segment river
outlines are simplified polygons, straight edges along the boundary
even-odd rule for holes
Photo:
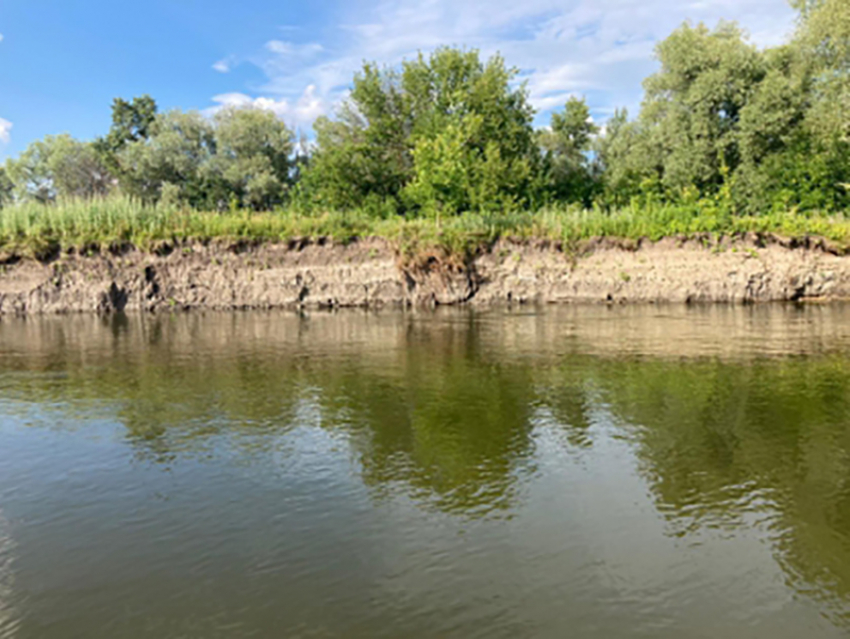
[[[273,313],[260,312],[0,319],[0,639],[309,637],[796,638],[845,637],[850,629],[850,306],[571,306],[490,311]]]

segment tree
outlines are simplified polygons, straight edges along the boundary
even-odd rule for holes
[[[147,95],[139,97],[134,97],[132,101],[128,101],[121,98],[115,98],[112,107],[112,123],[108,135],[95,139],[94,146],[100,156],[103,163],[117,178],[121,178],[120,164],[117,157],[118,153],[129,144],[147,139],[157,113],[157,105],[153,98]]]
[[[800,26],[794,40],[787,45],[763,52],[766,73],[741,113],[739,128],[741,164],[734,176],[733,188],[739,208],[754,214],[765,208],[839,210],[850,206],[850,195],[844,186],[850,177],[850,35],[850,5],[847,1],[817,0],[793,3],[801,10]]]
[[[32,199],[45,203],[61,197],[78,197],[87,198],[105,195],[110,189],[113,183],[113,179],[93,145],[89,143],[79,141],[66,134],[55,136],[48,136],[31,144],[16,160],[8,160],[6,166],[8,176],[14,184],[17,196],[21,199]]]
[[[157,115],[144,136],[127,144],[116,156],[124,188],[130,194],[148,200],[156,200],[163,197],[199,208],[222,209],[232,205],[266,209],[282,203],[287,195],[292,180],[294,144],[292,132],[271,112],[248,107],[223,109],[210,119],[196,112],[169,111]]]
[[[533,114],[524,86],[513,87],[516,71],[507,67],[498,55],[483,64],[477,52],[442,47],[426,59],[424,55],[403,64],[401,70],[381,70],[368,63],[355,78],[350,100],[340,111],[336,120],[320,119],[316,125],[316,149],[304,177],[304,189],[313,205],[347,208],[361,206],[371,199],[414,212],[458,211],[499,206],[509,201],[526,201],[534,152]]]
[[[363,206],[368,200],[397,202],[400,191],[412,176],[412,143],[409,137],[413,117],[398,72],[391,70],[380,71],[375,64],[366,64],[355,77],[350,98],[340,109],[335,120],[324,117],[318,119],[314,126],[316,139],[309,165],[304,172],[304,193],[308,194],[306,203],[313,206],[345,209]]]
[[[415,61],[404,64],[403,83],[414,117],[410,128],[415,150],[414,178],[403,192],[403,201],[427,213],[442,209],[448,212],[461,212],[465,210],[494,210],[527,204],[536,153],[534,135],[531,123],[534,114],[524,85],[512,86],[518,70],[506,67],[504,60],[497,55],[482,63],[476,50],[438,49],[427,61],[421,54]],[[447,191],[434,182],[433,176],[440,173],[447,175],[456,174],[452,179],[452,188]],[[436,166],[441,156],[447,161],[447,166]],[[441,149],[449,153],[433,153]]]
[[[716,30],[684,25],[656,47],[662,69],[645,81],[646,95],[638,120],[630,123],[623,115],[613,118],[597,146],[599,162],[604,171],[606,200],[620,205],[637,195],[645,201],[657,198],[672,200],[725,193],[723,202],[732,210],[756,214],[772,208],[839,208],[847,195],[837,188],[847,174],[847,154],[834,127],[824,124],[817,114],[819,104],[832,116],[838,110],[834,96],[827,99],[812,51],[799,38],[788,45],[760,51],[746,42],[737,26],[723,22]]]
[[[538,141],[543,153],[543,161],[542,174],[545,199],[584,203],[585,207],[590,205],[596,190],[597,182],[593,173],[589,157],[595,135],[600,131],[592,121],[589,108],[584,100],[573,97],[567,101],[563,112],[554,112],[551,117],[551,123],[549,129],[541,131],[538,135]]]
[[[602,198],[607,205],[622,206],[628,203],[632,198],[641,194],[643,185],[657,183],[662,171],[662,166],[649,164],[639,153],[641,136],[637,122],[629,122],[627,109],[617,110],[606,124],[604,133],[597,138],[594,145],[602,184]]]
[[[0,209],[12,203],[13,199],[14,185],[7,173],[6,169],[2,166],[0,166]]]
[[[797,35],[797,40],[818,62],[821,69],[828,69],[839,75],[846,77],[850,69],[850,5],[847,0],[792,0],[791,4],[800,11],[800,28]]]
[[[788,45],[764,51],[765,76],[754,90],[747,104],[742,108],[738,125],[738,147],[741,161],[733,177],[733,191],[738,210],[756,214],[775,207],[833,208],[835,188],[829,186],[829,169],[819,161],[824,156],[816,149],[817,143],[805,123],[812,104],[813,77],[810,66],[802,59],[798,47]]]
[[[107,147],[116,153],[127,144],[148,138],[151,127],[155,121],[158,109],[155,100],[148,95],[144,95],[140,97],[134,97],[132,102],[117,97],[113,102],[112,109],[112,124],[109,132],[105,139]]]
[[[814,76],[812,105],[807,117],[806,126],[816,138],[821,151],[831,157],[833,162],[843,164],[843,171],[850,171],[850,163],[847,159],[850,154],[850,2],[846,0],[797,0],[793,3],[801,10],[801,18],[795,44],[810,65]],[[850,173],[844,172],[844,182],[848,181]]]
[[[721,23],[713,32],[701,24],[695,27],[684,25],[657,46],[656,50],[662,69],[644,82],[646,95],[639,119],[644,135],[644,149],[649,165],[654,163],[662,167],[661,181],[668,190],[677,191],[693,185],[702,191],[712,191],[723,182],[724,166],[734,171],[739,161],[737,126],[742,110],[766,72],[762,57],[754,46],[744,41],[742,31],[732,23]]]
[[[216,151],[215,134],[212,124],[199,113],[174,110],[158,114],[147,131],[147,135],[129,143],[116,154],[124,190],[134,196],[149,200],[157,200],[164,190],[183,202],[200,207],[208,206],[215,193],[203,169]]]
[[[258,209],[267,209],[283,202],[291,183],[291,172],[294,166],[294,135],[273,113],[253,108],[230,108],[218,112],[214,119],[215,154],[206,172],[222,179],[233,196],[242,204]]]

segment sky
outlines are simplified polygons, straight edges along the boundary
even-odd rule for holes
[[[151,94],[162,109],[178,108],[208,111],[223,105],[251,103],[274,111],[292,127],[308,135],[315,117],[332,114],[345,97],[353,75],[365,59],[392,66],[443,44],[477,48],[486,56],[498,52],[521,72],[541,124],[572,95],[586,97],[595,120],[603,124],[616,107],[627,107],[633,115],[641,102],[641,80],[656,69],[653,46],[686,20],[715,25],[720,18],[739,22],[758,46],[771,46],[788,40],[795,20],[786,0],[389,0],[152,0],[140,3],[99,0],[0,0],[0,158],[17,154],[31,142],[47,134],[68,133],[86,140],[108,131],[112,98]]]

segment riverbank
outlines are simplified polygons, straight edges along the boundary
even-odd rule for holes
[[[773,235],[748,234],[733,238],[708,236],[666,238],[659,241],[597,238],[566,246],[549,240],[502,239],[463,258],[442,247],[411,254],[385,238],[364,238],[343,243],[327,239],[268,242],[227,241],[161,243],[154,251],[126,247],[93,253],[63,252],[41,259],[7,255],[0,269],[0,315],[88,312],[255,309],[517,304],[522,303],[738,303],[843,299],[850,298],[850,258],[823,239],[807,238],[792,240]]]

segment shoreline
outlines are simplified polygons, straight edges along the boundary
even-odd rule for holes
[[[358,239],[344,244],[321,238],[275,243],[188,242],[162,245],[153,252],[131,248],[88,255],[64,252],[41,261],[30,258],[8,257],[0,265],[0,316],[92,312],[265,309],[288,308],[387,307],[545,303],[749,303],[778,301],[837,300],[850,298],[850,258],[820,238],[789,239],[751,234],[734,238],[668,238],[653,242],[597,238],[569,248],[547,240],[502,240],[463,259],[443,249],[423,250],[412,256],[401,254],[389,240],[374,237]]]

